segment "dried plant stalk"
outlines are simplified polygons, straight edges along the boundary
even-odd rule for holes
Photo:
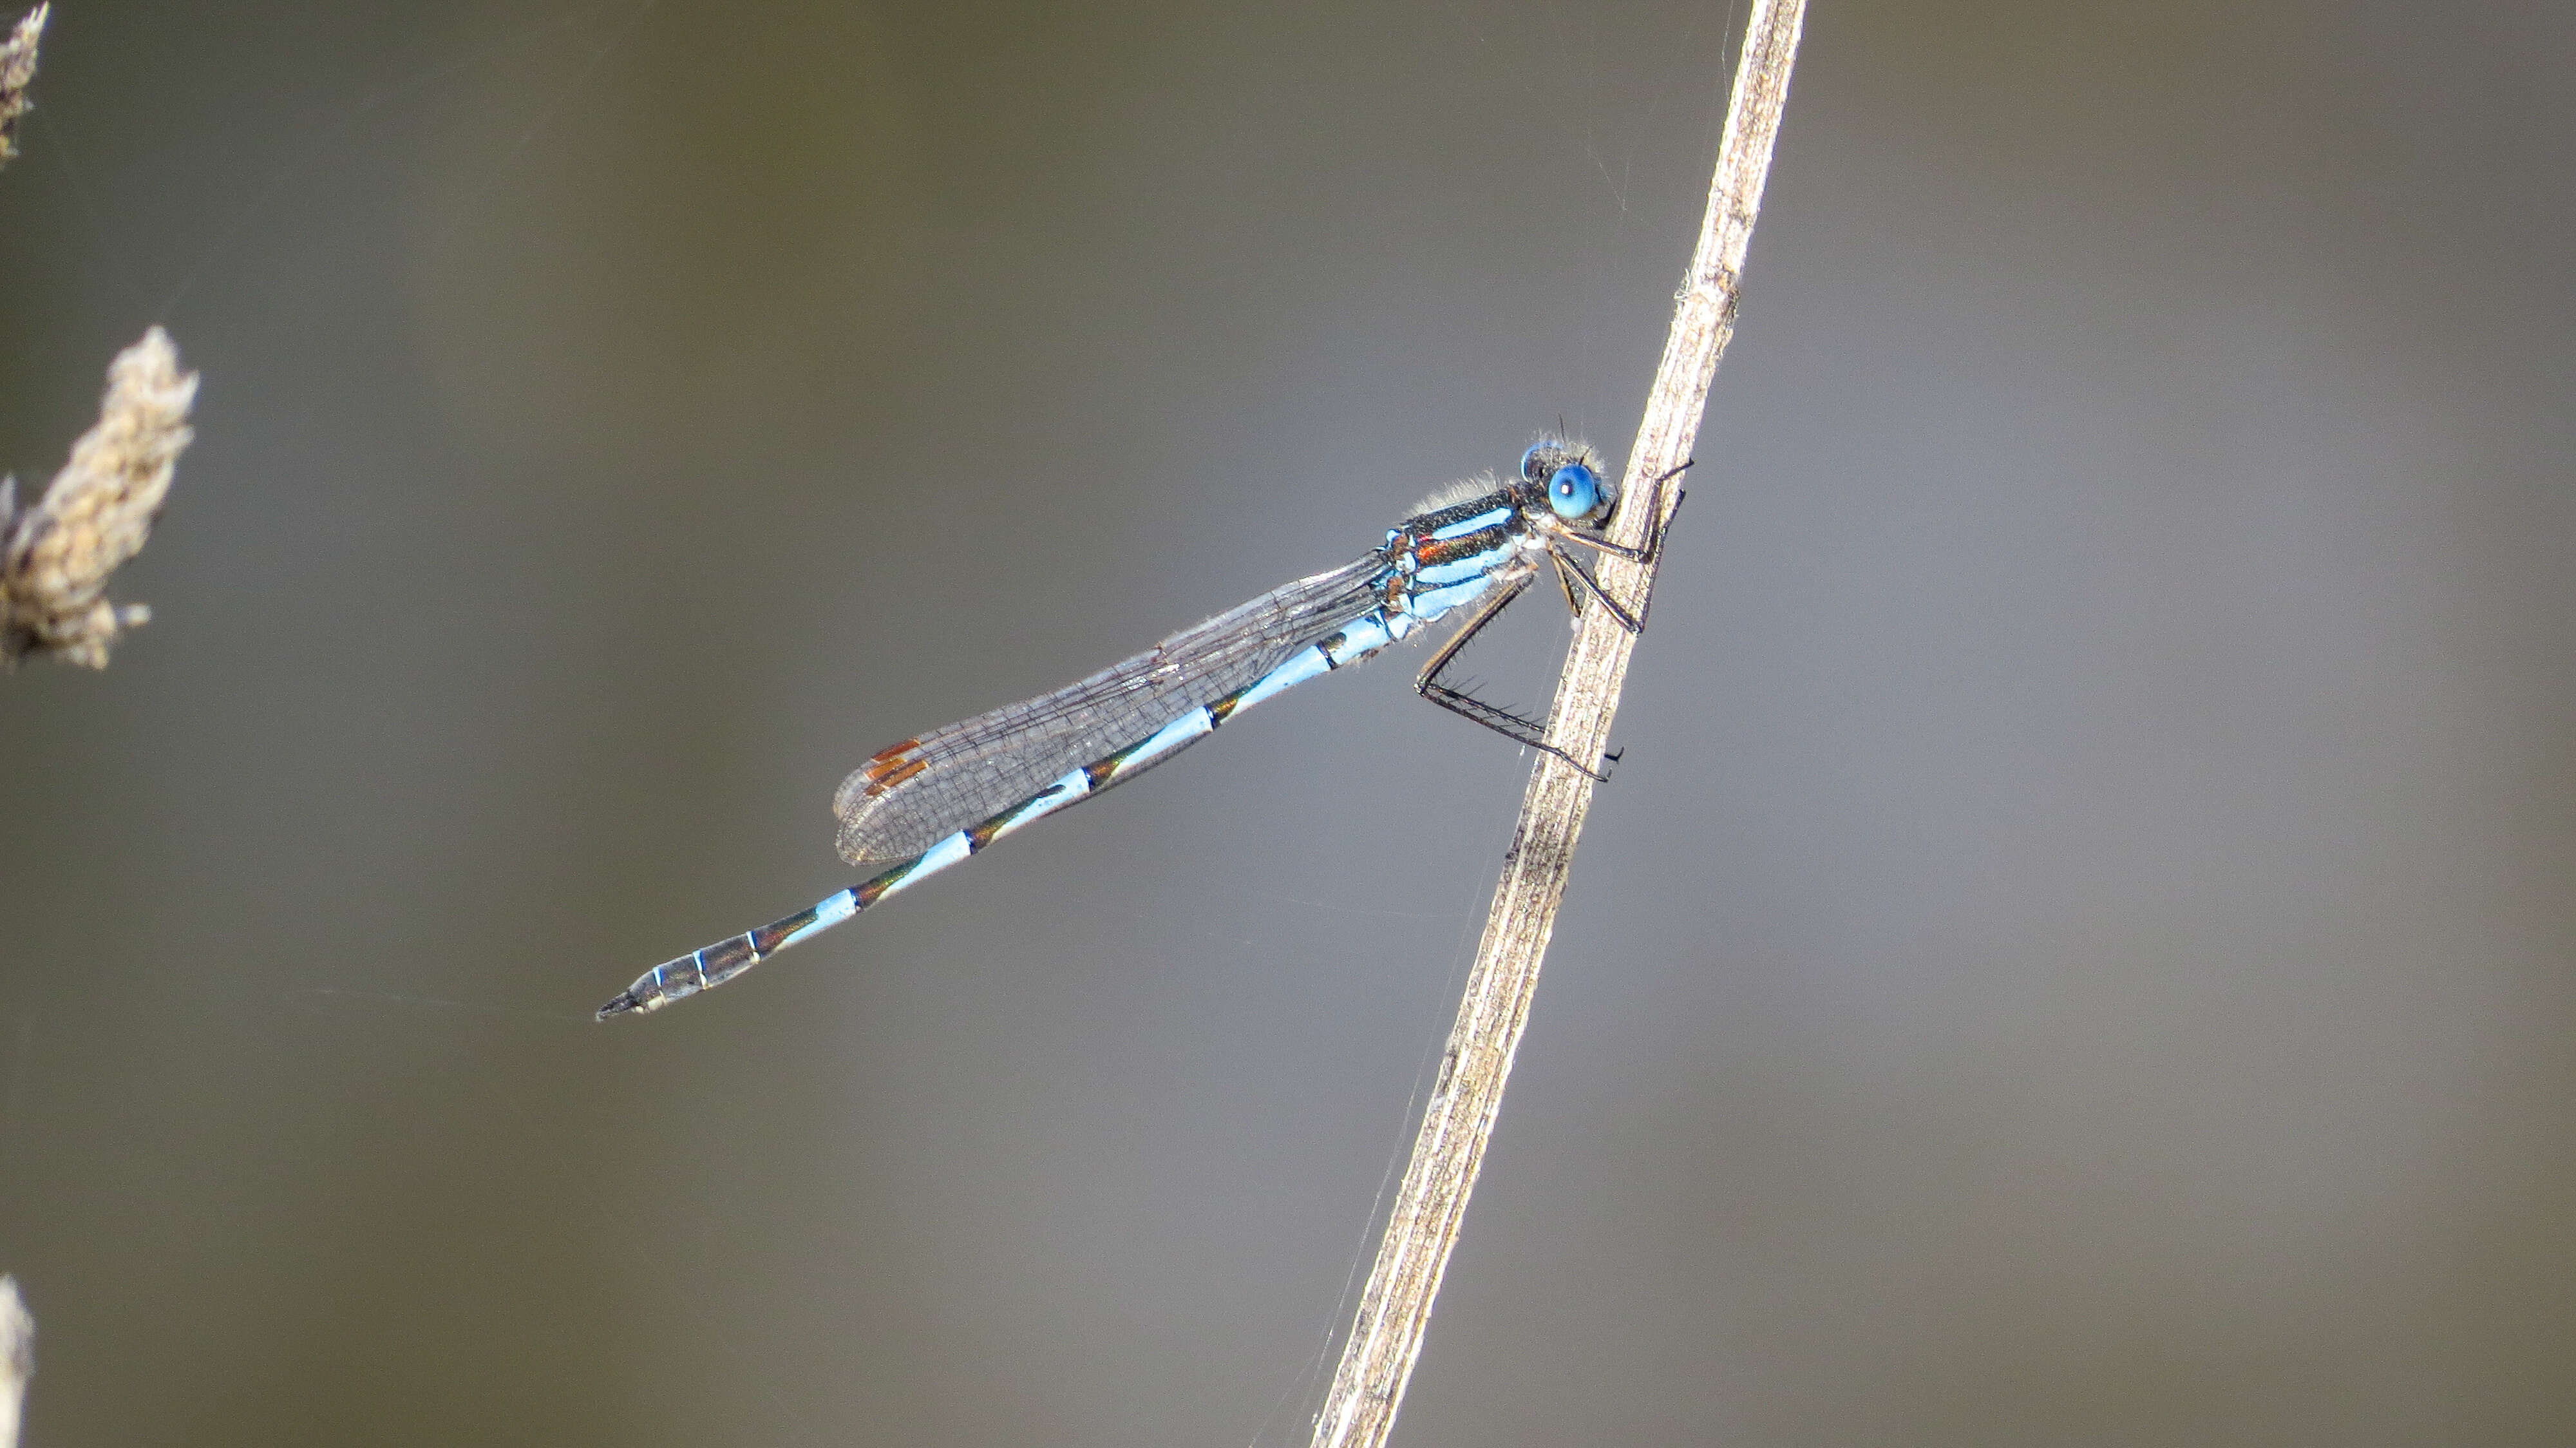
[[[1563,758],[1597,759],[1606,745],[1634,638],[1598,607],[1585,610],[1560,680],[1546,739],[1564,755],[1540,754],[1461,1006],[1378,1255],[1311,1441],[1320,1448],[1374,1448],[1386,1441],[1420,1348],[1434,1297],[1495,1121],[1594,782]],[[1802,25],[1804,0],[1753,0],[1706,217],[1626,474],[1623,499],[1656,499],[1651,483],[1689,457],[1720,354],[1733,328],[1740,278],[1767,173]],[[1654,569],[1610,559],[1603,562],[1602,581],[1639,618],[1645,617]],[[1611,535],[1632,547],[1648,536],[1648,508],[1623,506]],[[1678,499],[1660,494],[1667,515]]]
[[[49,4],[41,4],[21,19],[6,42],[0,44],[0,164],[4,164],[16,155],[15,136],[17,122],[30,106],[26,95],[36,73],[38,44],[49,10]]]
[[[101,597],[110,574],[143,547],[171,482],[177,458],[194,435],[186,424],[198,378],[179,370],[176,348],[156,326],[112,362],[99,423],[74,445],[68,462],[38,503],[21,513],[14,511],[14,479],[0,481],[0,665],[10,665],[29,653],[49,653],[76,664],[103,669],[116,636],[149,620],[149,609],[141,605],[116,606]]]

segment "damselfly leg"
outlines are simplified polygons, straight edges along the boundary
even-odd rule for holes
[[[1604,783],[1608,778],[1606,771],[1589,766],[1545,740],[1544,725],[1441,682],[1439,677],[1466,645],[1529,586],[1535,574],[1526,570],[1486,600],[1462,628],[1443,645],[1416,679],[1416,690],[1423,698],[1528,747],[1552,754]],[[1605,763],[1615,763],[1615,758],[1605,758]]]
[[[1534,575],[1526,570],[1494,592],[1428,662],[1416,679],[1416,690],[1424,698],[1523,745],[1552,754],[1604,783],[1610,778],[1606,769],[1588,765],[1546,741],[1544,725],[1441,681],[1443,673],[1473,639],[1527,589]],[[1580,544],[1644,565],[1653,564],[1687,493],[1678,493],[1670,515],[1662,514],[1659,495],[1664,484],[1692,465],[1688,460],[1655,479],[1645,500],[1652,520],[1644,546],[1632,548],[1593,532],[1563,524],[1542,528],[1549,536],[1546,550],[1569,609],[1579,616],[1585,594],[1602,605],[1617,624],[1632,635],[1641,634],[1646,620],[1624,608],[1558,540]],[[1616,751],[1603,755],[1603,766],[1619,762]]]

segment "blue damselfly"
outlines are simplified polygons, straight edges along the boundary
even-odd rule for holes
[[[1526,451],[1516,480],[1487,476],[1441,490],[1389,532],[1384,543],[1345,567],[1287,584],[1063,689],[971,718],[881,750],[845,779],[834,796],[839,852],[853,864],[887,864],[882,872],[803,911],[657,966],[599,1010],[600,1017],[651,1010],[712,987],[1047,815],[1125,782],[1211,733],[1234,714],[1311,677],[1356,663],[1460,607],[1479,605],[1415,681],[1422,696],[1529,747],[1554,753],[1601,779],[1607,775],[1544,742],[1541,724],[1440,682],[1458,653],[1550,564],[1570,610],[1596,604],[1632,634],[1644,623],[1609,596],[1568,545],[1651,562],[1668,523],[1654,480],[1645,544],[1626,548],[1600,532],[1618,502],[1618,486],[1585,446],[1549,436]]]

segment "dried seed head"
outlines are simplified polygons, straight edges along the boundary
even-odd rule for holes
[[[157,326],[113,361],[99,423],[75,444],[68,462],[39,502],[13,515],[8,494],[0,491],[0,665],[34,652],[49,652],[70,662],[103,668],[116,635],[149,619],[149,610],[139,605],[115,606],[101,597],[110,574],[141,549],[166,496],[178,456],[193,436],[186,423],[197,382],[196,374],[179,372],[176,349]]]
[[[38,44],[50,5],[40,4],[20,20],[5,43],[0,43],[0,164],[15,156],[15,124],[30,106],[26,93],[36,73]]]

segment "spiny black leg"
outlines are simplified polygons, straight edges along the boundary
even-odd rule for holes
[[[1649,499],[1655,510],[1649,513],[1650,527],[1641,562],[1650,564],[1659,556],[1662,544],[1687,497],[1687,490],[1677,490],[1675,501],[1669,514],[1660,508],[1660,492],[1664,485],[1694,465],[1696,459],[1686,459],[1653,481]]]
[[[1568,526],[1561,525],[1547,530],[1551,536],[1561,540],[1581,544],[1598,552],[1622,558],[1632,562],[1643,562],[1647,556],[1647,550],[1627,547],[1603,536]]]
[[[1575,591],[1574,582],[1567,576],[1569,560],[1557,550],[1550,548],[1549,554],[1560,589],[1570,614],[1579,619],[1581,613],[1582,601]]]
[[[1526,745],[1543,748],[1541,726],[1438,682],[1441,674],[1471,640],[1528,587],[1532,576],[1525,572],[1481,605],[1454,635],[1429,660],[1415,681],[1418,694]]]
[[[1601,585],[1575,560],[1552,545],[1548,551],[1558,565],[1561,584],[1565,573],[1569,572],[1584,585],[1593,598],[1610,611],[1615,621],[1633,635],[1642,632],[1643,622],[1633,617],[1603,589]]]
[[[1524,573],[1479,608],[1466,624],[1436,653],[1416,679],[1417,692],[1430,701],[1522,744],[1556,756],[1601,782],[1608,782],[1608,773],[1586,765],[1545,740],[1543,725],[1439,682],[1439,676],[1471,640],[1529,586],[1534,574]]]
[[[1659,509],[1655,516],[1658,522],[1649,545],[1649,559],[1659,550],[1661,542],[1687,496],[1686,490],[1677,490],[1675,502],[1670,513],[1666,514]],[[1686,459],[1657,478],[1652,485],[1657,503],[1663,485],[1695,465],[1695,459]]]
[[[1687,501],[1687,489],[1677,490],[1673,508],[1661,517],[1648,542],[1641,566],[1652,568],[1659,559],[1661,549],[1682,506]],[[1638,612],[1634,633],[1641,635],[1651,611],[1652,595],[1650,591],[1643,607]],[[1688,460],[1665,476],[1668,478],[1691,465]],[[1658,479],[1658,489],[1663,480]]]

